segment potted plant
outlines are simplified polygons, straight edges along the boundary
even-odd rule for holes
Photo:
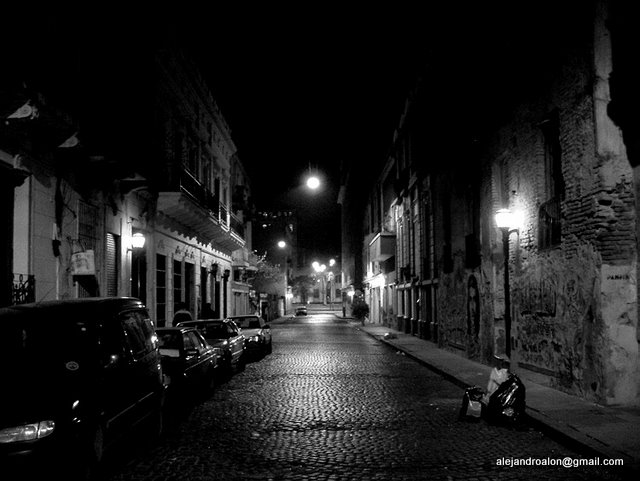
[[[361,321],[361,324],[364,325],[364,320],[369,314],[370,310],[368,304],[364,300],[360,299],[354,299],[351,309],[352,315],[355,318]]]

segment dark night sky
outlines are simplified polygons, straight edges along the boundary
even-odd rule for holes
[[[253,191],[258,208],[267,208],[270,204],[293,206],[299,214],[301,243],[313,250],[333,255],[340,252],[340,209],[336,202],[339,186],[339,172],[341,161],[370,166],[383,161],[399,118],[404,99],[419,63],[419,52],[424,49],[424,29],[411,29],[413,12],[324,10],[317,6],[317,10],[248,11],[244,16],[227,12],[210,26],[186,12],[177,18],[180,43],[195,56],[230,127],[240,157],[253,179]],[[322,190],[312,193],[302,186],[309,169],[317,171],[324,181]]]
[[[459,129],[462,116],[455,115],[468,107],[466,97],[475,87],[489,104],[483,106],[490,109],[496,95],[507,95],[522,64],[534,60],[534,56],[518,50],[523,44],[538,45],[544,42],[544,32],[539,21],[549,16],[540,6],[546,2],[458,2],[448,5],[418,5],[406,9],[396,3],[358,9],[350,7],[333,8],[327,4],[294,8],[268,6],[237,11],[220,11],[213,20],[185,11],[171,17],[176,22],[179,42],[196,57],[229,124],[241,159],[252,177],[255,200],[261,209],[272,203],[296,206],[301,224],[300,231],[308,248],[335,253],[340,251],[340,210],[336,203],[341,162],[347,162],[370,175],[377,171],[386,158],[408,92],[414,85],[418,74],[439,78],[452,98],[444,99],[440,91],[431,92],[434,98],[451,107],[451,130]],[[325,190],[311,195],[301,186],[306,172],[310,167],[319,171],[325,178]],[[425,68],[428,58],[436,67]],[[551,12],[559,13],[555,5]]]
[[[342,162],[353,163],[363,172],[374,173],[385,160],[408,90],[414,86],[416,74],[427,71],[429,76],[455,82],[461,95],[451,96],[452,111],[456,111],[455,102],[462,103],[469,86],[493,85],[493,94],[505,94],[518,70],[506,61],[522,58],[527,62],[534,58],[516,51],[516,35],[536,45],[546,38],[537,22],[547,14],[536,15],[542,2],[473,2],[400,8],[398,3],[363,9],[325,4],[298,6],[225,6],[216,2],[206,11],[183,4],[162,10],[158,3],[153,11],[125,12],[109,6],[98,12],[93,6],[67,12],[57,5],[50,10],[59,19],[64,19],[68,26],[65,42],[83,42],[83,35],[95,36],[96,24],[101,24],[104,45],[132,42],[155,42],[149,38],[169,39],[192,54],[199,65],[231,129],[238,152],[251,177],[254,199],[259,209],[281,206],[297,209],[306,247],[333,254],[340,251],[340,211],[336,202],[339,185],[339,169]],[[29,14],[31,30],[26,32],[19,22],[11,23],[16,32],[5,37],[22,42],[41,42],[35,32],[47,30]],[[303,187],[304,175],[311,167],[324,177],[324,190],[311,194]],[[423,69],[427,58],[437,60],[437,68]],[[490,103],[492,92],[480,90]],[[454,112],[452,130],[459,128]],[[441,100],[442,94],[434,90],[433,97]]]

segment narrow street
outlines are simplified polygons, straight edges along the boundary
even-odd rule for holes
[[[495,465],[498,458],[577,458],[582,456],[531,429],[519,431],[457,420],[462,394],[458,387],[424,367],[331,315],[311,315],[272,325],[274,353],[247,365],[246,369],[218,387],[211,397],[195,406],[180,424],[151,446],[136,444],[111,456],[106,463],[105,481],[234,480],[334,480],[503,479],[619,479],[614,468],[608,471],[603,467],[508,467]]]

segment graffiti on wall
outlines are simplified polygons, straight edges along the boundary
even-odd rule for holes
[[[440,309],[441,341],[452,347],[465,350],[469,358],[476,359],[480,358],[481,344],[479,337],[480,333],[481,308],[479,284],[476,275],[472,274],[466,278],[462,275],[447,278],[442,280],[438,290],[441,301],[439,308]]]
[[[440,332],[440,341],[445,344],[459,348],[466,346],[466,286],[461,282],[456,282],[452,276],[443,276],[438,291],[438,295],[440,300],[438,308],[439,312]]]
[[[480,327],[480,313],[478,283],[474,275],[470,275],[467,282],[467,334],[470,338],[472,336],[476,339],[478,338]]]
[[[520,274],[514,281],[513,297],[514,321],[519,363],[552,375],[560,388],[582,391],[585,379],[593,377],[593,367],[584,359],[593,349],[597,331],[593,325],[595,321],[593,305],[596,294],[597,256],[592,250],[585,248],[573,258],[540,258],[524,266]]]

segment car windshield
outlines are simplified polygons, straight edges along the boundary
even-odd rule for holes
[[[161,355],[171,357],[179,357],[182,337],[182,331],[165,330],[159,329],[157,331],[159,351]]]
[[[229,337],[227,329],[222,321],[209,322],[200,320],[198,321],[182,322],[176,325],[182,327],[195,327],[202,333],[205,338],[209,340],[218,339],[225,339]]]
[[[228,337],[228,331],[225,325],[220,323],[215,324],[206,324],[202,327],[201,331],[206,339],[224,339]]]
[[[231,318],[239,327],[245,329],[257,329],[261,328],[259,319],[254,317],[248,318]]]
[[[179,349],[181,344],[181,339],[182,335],[181,331],[167,331],[157,330],[159,346],[162,349]]]

